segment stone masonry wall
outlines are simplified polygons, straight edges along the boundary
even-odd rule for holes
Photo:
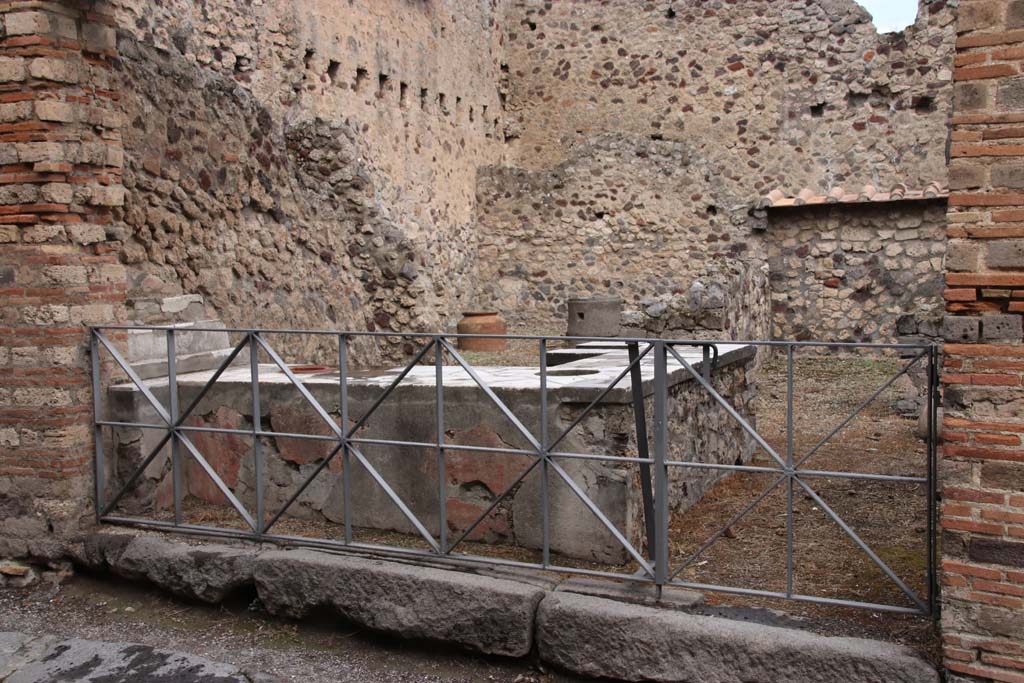
[[[634,304],[694,277],[709,259],[760,266],[766,257],[751,243],[749,210],[757,198],[778,187],[791,194],[806,186],[824,192],[835,185],[922,186],[945,177],[945,152],[951,85],[954,8],[943,0],[922,2],[917,23],[900,34],[877,35],[862,7],[842,0],[766,2],[649,1],[515,0],[509,11],[505,73],[507,168],[490,171],[478,187],[484,255],[480,306],[494,306],[521,320],[541,321],[558,316],[567,296],[613,291]]]
[[[496,307],[514,324],[563,326],[569,297],[609,292],[621,295],[628,304],[636,304],[663,294],[684,292],[695,278],[707,274],[712,263],[728,264],[756,258],[750,253],[750,244],[727,228],[728,218],[717,216],[717,208],[707,205],[702,195],[710,192],[710,169],[693,156],[689,143],[608,134],[593,139],[576,150],[573,157],[548,170],[487,168],[478,183],[481,269],[491,277],[481,277],[478,294],[482,308]]]
[[[117,0],[121,58],[119,80],[127,123],[125,134],[126,231],[122,256],[131,273],[130,314],[138,322],[164,322],[172,312],[161,302],[170,296],[174,308],[191,302],[176,297],[202,295],[208,310],[196,314],[222,318],[228,325],[386,330],[437,330],[453,325],[473,290],[477,256],[473,228],[476,168],[497,159],[502,147],[494,131],[500,127],[498,10],[492,2],[331,1],[305,0],[301,3],[171,2],[159,5],[141,0]]]
[[[943,484],[943,625],[946,665],[951,683],[976,680],[1010,682],[1024,680],[1024,504],[1024,414],[1022,313],[1024,309],[1024,149],[1024,69],[1024,3],[968,0],[961,5],[958,27],[950,181],[945,334]]]
[[[110,87],[115,54],[113,21],[109,8],[100,2],[8,2],[0,5],[0,557],[30,554],[37,557],[58,557],[63,549],[55,539],[72,531],[90,510],[92,451],[92,402],[84,324],[117,322],[121,318],[126,287],[124,270],[110,236],[119,229],[112,213],[122,202],[121,172],[123,156],[117,95]]]
[[[769,259],[772,306],[772,336],[779,339],[893,342],[903,337],[939,337],[943,313],[943,262],[946,246],[946,210],[942,201],[896,202],[880,205],[863,204],[835,205],[770,210],[764,239]]]

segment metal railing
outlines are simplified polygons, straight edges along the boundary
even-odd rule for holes
[[[878,344],[799,341],[730,341],[786,354],[786,447],[776,450],[712,383],[721,342],[702,340],[354,332],[312,330],[110,325],[90,328],[95,446],[95,507],[98,522],[161,529],[213,537],[229,537],[303,546],[539,569],[698,589],[930,616],[937,616],[936,523],[938,348],[932,344]],[[864,473],[804,468],[804,464],[899,379],[920,364],[926,376],[927,460],[924,476]],[[910,588],[825,500],[811,483],[818,478],[842,478],[918,485],[926,489],[926,574],[923,595]],[[804,454],[797,453],[794,437],[794,350],[805,347],[845,350],[870,349],[897,354],[906,361],[901,368]],[[794,587],[794,494],[799,491],[812,500],[904,595],[910,606],[800,594]],[[679,576],[747,514],[781,486],[786,496],[785,590],[770,590],[685,581]],[[678,566],[669,558],[670,468],[699,468],[770,475],[773,482]],[[693,381],[770,457],[770,466],[697,462],[670,459],[669,406],[670,366],[672,371],[683,370],[685,381]],[[583,342],[621,343],[628,351],[628,364],[552,439],[550,434],[548,353],[554,344]],[[550,535],[549,475],[566,485],[640,568],[634,575],[553,563]],[[535,435],[523,423],[451,341],[461,338],[497,338],[537,344],[539,374],[539,429]],[[541,562],[528,562],[455,551],[520,483],[537,468],[541,470],[542,540]],[[447,450],[530,456],[533,460],[468,527],[451,540],[446,522],[445,461]],[[528,444],[528,448],[446,444],[444,406],[444,357],[451,359]],[[568,459],[598,460],[638,466],[643,501],[645,553],[631,542],[560,463]],[[361,438],[356,434],[415,367],[423,365],[433,351],[436,434],[435,442]],[[433,534],[364,454],[364,446],[410,446],[434,449],[438,474],[438,532]],[[421,346],[359,419],[351,420],[349,342],[361,337],[412,340]],[[357,541],[353,535],[350,474],[355,463],[366,470],[425,542],[427,549]],[[559,451],[566,437],[625,379],[630,383],[638,456]],[[341,539],[313,538],[273,533],[273,529],[321,472],[340,457],[344,531]],[[340,426],[266,339],[275,334],[332,337],[336,339]],[[329,441],[334,446],[276,513],[268,515],[264,502],[265,463],[260,444],[261,436]],[[264,430],[261,403],[259,353],[263,352],[320,418],[329,435]],[[251,429],[204,427],[186,423],[209,391],[243,352],[247,350],[253,421]],[[184,409],[179,404],[176,335],[185,332],[231,333],[242,337]],[[192,441],[191,434],[201,432],[251,436],[255,484],[254,511],[248,510]],[[116,514],[118,506],[166,445],[170,445],[174,520],[155,520]],[[165,406],[108,337],[108,331],[153,330],[166,335],[168,400]],[[242,530],[186,522],[183,511],[185,458],[194,460],[247,525]],[[104,428],[159,430],[164,433],[112,496],[107,497]],[[116,421],[104,418],[101,351],[105,351],[160,418],[157,423]],[[648,428],[641,365],[646,358],[653,367],[653,421]],[[680,353],[679,348],[700,348],[699,362]]]

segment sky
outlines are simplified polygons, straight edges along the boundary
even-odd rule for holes
[[[871,13],[876,29],[881,33],[899,31],[914,23],[918,8],[918,0],[856,0]]]

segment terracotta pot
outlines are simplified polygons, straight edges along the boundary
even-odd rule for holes
[[[497,312],[464,312],[463,317],[457,325],[458,334],[494,334],[503,335],[508,333],[507,325]],[[458,338],[458,347],[463,350],[493,352],[504,351],[507,345],[507,340],[503,338]]]
[[[331,369],[326,366],[302,364],[297,364],[295,365],[289,365],[289,370],[294,374],[313,374],[325,372]]]

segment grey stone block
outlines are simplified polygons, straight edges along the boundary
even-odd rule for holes
[[[992,186],[1001,187],[1017,188],[1024,187],[1024,164],[1010,163],[1000,164],[991,166],[991,172]],[[981,184],[972,186],[978,188]]]
[[[954,108],[959,111],[976,110],[989,107],[991,98],[990,89],[987,83],[979,81],[957,83],[954,87]],[[1007,93],[1006,98],[1012,98],[1012,93]],[[1000,100],[1004,97],[1000,91]]]
[[[903,647],[861,639],[824,637],[807,632],[625,604],[595,597],[565,593],[550,593],[540,605],[537,622],[539,654],[546,662],[581,674],[635,681],[667,681],[691,683],[745,683],[751,681],[785,681],[789,683],[835,683],[840,680],[862,683],[938,683],[938,672]]]
[[[943,326],[942,333],[943,339],[949,342],[976,342],[979,338],[979,318],[974,317],[952,316],[946,316],[943,320]]]
[[[1024,240],[1012,240],[993,241],[988,243],[986,261],[990,268],[1012,268],[1017,269],[1024,268]]]
[[[1005,565],[1015,567],[1024,567],[1024,543],[1008,541],[996,538],[984,538],[980,537],[971,539],[968,546],[968,556],[972,561]]]
[[[213,544],[190,545],[156,536],[131,536],[111,534],[96,534],[85,542],[85,563],[94,568],[105,568],[118,575],[133,580],[145,580],[181,597],[211,603],[218,603],[236,589],[252,583],[256,549]]]
[[[1011,29],[1024,27],[1024,1],[1020,0],[1012,0],[1007,4],[1006,26]]]
[[[964,241],[953,241],[947,244],[946,261],[947,269],[953,271],[976,271],[978,268],[980,251],[979,247],[976,243]]]
[[[1022,317],[1019,315],[991,315],[981,318],[981,331],[983,340],[1019,340],[1024,334],[1024,326],[1022,326]]]
[[[1015,110],[1024,109],[1024,77],[1002,79],[998,86],[997,104],[1004,109]]]
[[[404,637],[443,641],[482,653],[525,657],[533,643],[534,616],[545,591],[532,585],[472,574],[358,557],[335,555],[306,550],[266,552],[260,555],[255,566],[255,582],[260,599],[271,613],[298,618],[321,606],[331,607],[346,619],[372,629]]]

